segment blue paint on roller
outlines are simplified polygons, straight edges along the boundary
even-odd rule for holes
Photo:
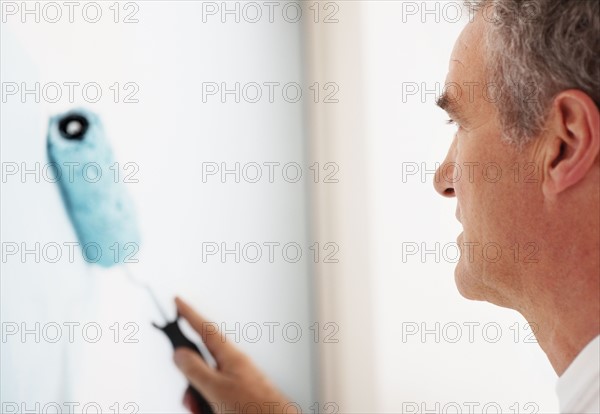
[[[50,118],[47,144],[48,155],[55,168],[56,175],[67,211],[76,231],[85,261],[105,267],[136,261],[136,254],[139,248],[140,238],[132,201],[123,182],[111,149],[99,117],[90,111],[78,109]]]

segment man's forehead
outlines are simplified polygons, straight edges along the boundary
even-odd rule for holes
[[[446,83],[452,82],[461,84],[465,82],[481,82],[484,78],[483,50],[484,20],[479,15],[474,20],[468,23],[458,37],[453,48],[449,62]]]
[[[485,105],[481,105],[481,92],[484,86],[485,78],[485,72],[483,43],[484,32],[483,19],[474,18],[473,22],[468,23],[458,37],[453,48],[449,62],[445,91],[438,99],[436,103],[454,118],[463,118],[470,117],[475,113],[482,111]],[[480,103],[472,107],[475,101]]]

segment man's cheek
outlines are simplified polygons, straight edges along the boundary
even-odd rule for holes
[[[468,212],[469,207],[472,205],[470,187],[473,185],[466,182],[462,180],[457,180],[454,184],[454,189],[457,200],[457,205],[459,212],[459,219],[462,220],[461,216],[465,216]]]

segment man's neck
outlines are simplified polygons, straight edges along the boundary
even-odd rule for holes
[[[560,376],[564,373],[578,355],[593,339],[600,334],[596,330],[588,329],[578,333],[572,332],[567,334],[567,329],[564,329],[560,332],[556,332],[550,338],[538,343],[546,354],[557,375]]]
[[[548,301],[536,300],[535,304],[519,311],[531,325],[535,331],[536,338],[540,346],[545,353],[558,376],[562,375],[577,356],[592,340],[600,334],[600,299],[598,295],[599,287],[590,287],[587,294],[582,295],[579,287],[570,290],[566,290]]]

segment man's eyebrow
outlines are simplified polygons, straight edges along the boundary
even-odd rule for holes
[[[456,100],[450,97],[446,90],[443,94],[436,99],[436,105],[448,113],[448,114],[457,118],[462,118],[462,111]]]

